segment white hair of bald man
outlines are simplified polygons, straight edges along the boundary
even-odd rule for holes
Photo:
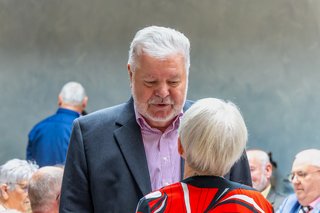
[[[302,164],[310,165],[318,167],[320,167],[320,150],[316,149],[309,149],[299,152],[295,157],[295,161],[299,161]]]
[[[171,55],[177,54],[181,54],[184,58],[185,62],[185,68],[188,75],[190,64],[190,43],[188,38],[182,33],[176,30],[169,28],[165,27],[153,26],[149,26],[138,31],[135,36],[130,46],[128,62],[131,66],[133,72],[136,67],[138,62],[138,58],[143,54],[160,59],[164,59]]]
[[[226,102],[222,100],[214,98],[205,98],[207,99],[202,99],[193,104],[184,114],[179,129],[179,137],[184,151],[185,159],[189,166],[194,170],[202,174],[221,176],[225,175],[242,155],[245,149],[248,135],[245,123],[237,106],[230,102]]]
[[[264,169],[268,164],[272,164],[270,163],[270,159],[268,155],[265,151],[256,149],[250,149],[252,150],[247,150],[247,155],[249,159],[249,156],[251,156],[255,158],[256,159],[258,159],[261,164],[261,167]]]
[[[62,98],[63,102],[68,104],[72,106],[81,106],[83,102],[86,97],[86,93],[84,88],[80,83],[71,81],[67,83],[63,86],[59,95]]]
[[[46,212],[54,208],[58,209],[59,203],[55,204],[55,202],[60,202],[56,200],[59,194],[60,195],[62,181],[63,175],[63,168],[59,167],[51,166],[46,166],[41,168],[36,172],[32,176],[29,182],[29,186],[28,190],[29,198],[31,203],[31,207],[33,212]]]

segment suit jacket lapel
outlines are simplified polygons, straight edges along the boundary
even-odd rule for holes
[[[151,184],[150,179],[146,157],[142,140],[141,131],[135,119],[135,117],[132,98],[126,106],[116,122],[120,127],[114,131],[114,135],[118,143],[122,153],[133,176],[135,180],[143,195],[148,194],[151,190]]]
[[[120,127],[114,131],[114,135],[117,141],[130,170],[140,189],[144,195],[148,193],[152,190],[151,187],[150,177],[143,143],[140,128],[136,121],[134,112],[133,101],[132,97],[125,106],[123,111],[116,122]],[[187,101],[182,111],[186,111],[193,103],[192,101]],[[182,159],[181,164],[181,178],[183,178],[184,165],[184,161]]]

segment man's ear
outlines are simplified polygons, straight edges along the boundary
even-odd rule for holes
[[[265,168],[265,172],[268,179],[269,178],[270,179],[272,175],[272,165],[269,163],[268,163]]]
[[[84,110],[85,109],[87,105],[88,99],[87,95],[83,100],[82,102],[82,106]]]
[[[2,199],[7,200],[9,199],[8,189],[8,185],[6,184],[1,184],[0,187],[0,192]]]
[[[130,87],[132,84],[133,73],[132,68],[130,64],[127,64],[128,76],[129,74],[130,82]]]
[[[184,150],[182,146],[180,137],[178,137],[178,152],[184,159]]]
[[[62,105],[63,101],[63,99],[61,95],[59,95],[58,98],[58,106],[60,107]]]

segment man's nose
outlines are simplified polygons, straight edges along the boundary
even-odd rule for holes
[[[162,84],[160,84],[157,88],[155,92],[155,95],[160,97],[163,98],[167,97],[170,93],[169,90],[170,89],[168,85],[164,83]]]
[[[294,184],[300,183],[299,177],[296,175],[294,175],[291,181],[293,185]]]

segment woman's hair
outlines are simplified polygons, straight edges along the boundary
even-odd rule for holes
[[[29,181],[29,180],[34,172],[38,169],[37,165],[31,162],[24,160],[17,159],[13,159],[8,161],[0,167],[0,183],[7,184],[10,186],[9,189],[12,190],[15,188],[15,183],[18,183],[24,181]]]
[[[179,129],[179,135],[182,146],[184,150],[184,156],[187,163],[192,169],[201,174],[220,176],[224,175],[230,170],[233,165],[241,156],[245,149],[247,138],[247,128],[239,110],[233,103],[213,98],[205,98],[207,99],[202,99],[193,104],[185,113],[181,121]]]

